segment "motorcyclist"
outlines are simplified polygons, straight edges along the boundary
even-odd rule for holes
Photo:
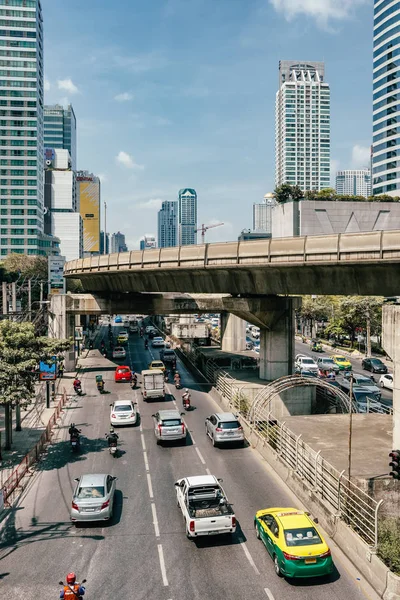
[[[103,391],[104,389],[104,381],[103,379],[96,381],[97,387],[97,388],[99,391]]]
[[[104,349],[105,347],[105,343],[104,338],[101,342],[101,348]]]
[[[75,377],[74,382],[73,380],[73,385],[75,392],[76,392],[81,389],[81,382],[78,377]]]
[[[93,345],[93,341],[94,340],[90,339],[89,344],[89,350],[93,350],[94,344]]]
[[[137,383],[137,375],[135,372],[132,374],[131,385],[133,388],[136,387]]]
[[[117,445],[117,444],[119,437],[117,433],[115,431],[113,427],[111,427],[109,431],[109,434],[106,434],[106,435],[108,442],[108,446]]]
[[[72,572],[67,575],[66,579],[66,583],[63,588],[60,592],[60,598],[66,600],[79,600],[84,596],[85,592],[85,587],[80,584],[76,582],[76,574]]]
[[[188,389],[187,388],[184,390],[184,394],[182,395],[182,399],[184,407],[189,408],[190,406],[190,394]]]
[[[148,349],[149,343],[147,338],[146,338],[144,343],[145,349]]]
[[[175,385],[180,385],[180,381],[181,381],[180,375],[178,371],[176,371],[174,375],[174,381]]]

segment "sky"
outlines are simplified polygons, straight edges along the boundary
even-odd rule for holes
[[[326,80],[331,85],[331,147],[332,171],[367,166],[372,134],[372,48],[373,0],[151,0],[147,2],[140,0],[42,0],[45,38],[45,103],[73,104],[77,119],[78,139],[78,167],[101,176],[102,202],[107,201],[107,230],[125,232],[128,249],[138,249],[143,234],[157,233],[157,212],[163,200],[176,200],[180,187],[196,188],[198,196],[198,222],[208,225],[223,222],[223,226],[212,229],[205,235],[208,242],[235,240],[244,228],[252,228],[252,204],[274,189],[274,170],[275,95],[277,90],[279,60],[326,61]]]

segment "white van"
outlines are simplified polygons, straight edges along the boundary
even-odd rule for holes
[[[146,401],[147,399],[158,398],[165,398],[165,380],[163,370],[143,370],[141,374],[141,392],[143,396],[143,400]]]

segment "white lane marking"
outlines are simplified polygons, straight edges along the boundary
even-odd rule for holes
[[[141,433],[143,430],[142,424],[141,423],[139,429]]]
[[[143,453],[145,465],[146,471],[149,471],[149,465],[147,456],[147,452],[144,451]]]
[[[199,457],[199,458],[203,465],[207,464],[206,463],[199,449],[198,448],[197,446],[195,449]]]
[[[259,576],[260,573],[256,565],[255,564],[253,559],[247,547],[245,542],[244,542],[243,538],[239,538],[239,540],[240,544],[243,549],[246,556],[249,562],[253,568],[257,575],[258,574]]]
[[[190,433],[193,445],[196,445],[196,443],[192,433]]]
[[[151,476],[148,472],[147,476],[147,480],[149,491],[150,500],[154,498],[152,485]]]
[[[267,593],[266,594],[269,599],[270,600],[274,600],[274,597],[271,592],[268,588],[266,588],[263,590]]]
[[[153,503],[152,502],[151,506],[153,518],[153,523],[155,532],[155,536],[158,538],[160,537],[160,533],[159,528],[157,516],[155,504]]]
[[[144,436],[145,435],[141,434],[141,440],[143,451],[146,451],[146,446]]]
[[[211,471],[207,468],[206,469],[206,473],[209,475],[211,475]]]
[[[161,544],[158,544],[158,549],[159,559],[161,571],[162,576],[163,584],[166,588],[169,585],[166,573],[165,561],[164,560],[163,549]]]

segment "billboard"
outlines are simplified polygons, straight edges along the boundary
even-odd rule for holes
[[[61,256],[48,256],[48,272],[49,290],[49,294],[61,294],[65,293],[65,280],[63,274],[64,267],[65,263],[65,257]]]
[[[80,213],[82,217],[83,224],[84,252],[100,252],[100,181],[96,178],[89,178],[77,177],[79,187],[80,203]]]
[[[57,376],[56,371],[57,357],[53,356],[50,362],[40,361],[39,370],[39,377],[40,381],[56,380]]]

